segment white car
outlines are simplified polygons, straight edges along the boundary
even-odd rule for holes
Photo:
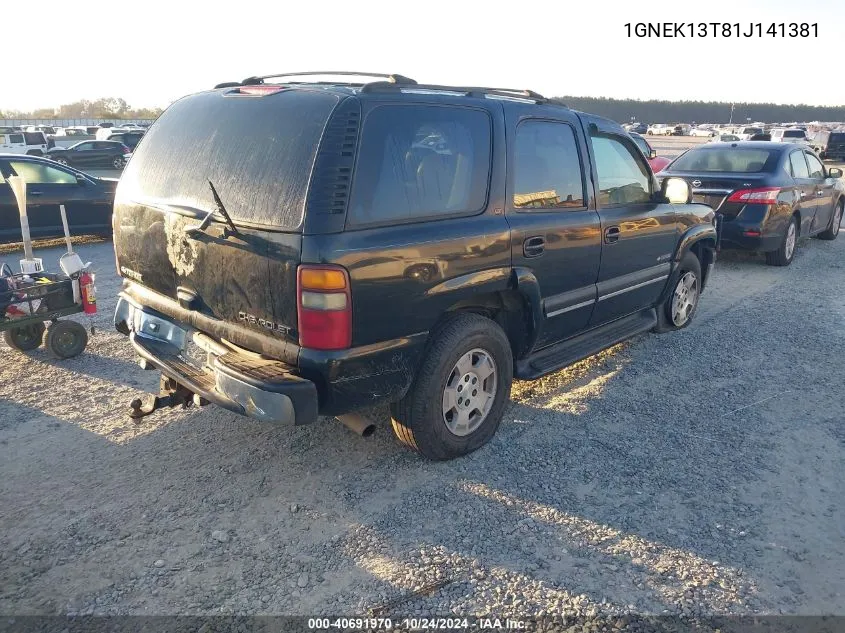
[[[709,142],[737,142],[741,140],[736,134],[730,134],[723,133],[715,135],[711,138]]]
[[[0,153],[17,154],[40,156],[44,155],[48,149],[48,144],[47,139],[42,132],[25,132],[15,128],[7,127],[0,127]]]
[[[674,126],[670,126],[665,124],[654,124],[648,126],[647,135],[671,135],[674,130]]]
[[[711,128],[703,127],[695,127],[690,131],[690,135],[694,137],[710,137],[714,136],[718,133]]]
[[[777,142],[783,142],[810,146],[810,140],[808,139],[805,131],[797,128],[773,128],[770,132],[772,141]]]
[[[754,135],[763,133],[764,132],[763,128],[754,126],[749,126],[741,129],[736,135],[743,141],[749,140]]]

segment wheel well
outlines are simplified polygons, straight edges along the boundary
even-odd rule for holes
[[[716,246],[715,240],[708,238],[697,241],[692,244],[689,250],[698,258],[701,267],[702,277],[702,283],[701,290],[703,290],[708,280],[707,278],[710,268],[710,264],[712,263]]]
[[[799,237],[801,236],[801,215],[799,209],[795,209],[792,215],[792,218],[797,219],[796,236]],[[788,225],[786,228],[788,229]]]
[[[475,313],[490,319],[498,324],[504,331],[510,343],[514,356],[519,357],[524,353],[526,344],[531,326],[530,309],[522,295],[513,289],[504,291],[479,294],[457,302],[441,315],[434,327],[430,331],[430,339],[450,317],[457,313]]]

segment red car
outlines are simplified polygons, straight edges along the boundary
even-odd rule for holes
[[[639,134],[631,132],[629,134],[646,157],[651,168],[654,173],[659,173],[672,161],[668,158],[658,156],[656,151],[649,144],[644,137]]]

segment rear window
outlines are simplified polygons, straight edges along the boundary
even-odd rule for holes
[[[376,108],[367,116],[363,129],[362,140],[356,165],[349,217],[350,224],[363,225],[411,221],[444,216],[480,212],[486,205],[491,155],[491,122],[487,111],[460,107],[417,105],[384,105]]]
[[[25,132],[24,135],[27,145],[38,145],[45,144],[46,140],[41,132]]]
[[[805,132],[800,130],[787,130],[783,132],[783,138],[805,138]]]
[[[777,162],[777,151],[764,149],[726,148],[716,149],[693,149],[678,158],[671,166],[671,171],[732,172],[745,173],[768,172],[772,171]]]
[[[130,196],[134,201],[188,206],[201,212],[216,209],[208,182],[212,181],[227,211],[235,221],[286,230],[300,227],[312,167],[325,124],[339,97],[323,91],[284,90],[267,96],[225,96],[219,91],[190,96],[174,103],[150,128],[121,177],[119,197]]]
[[[845,143],[845,133],[831,133],[828,140],[828,144],[841,144]]]

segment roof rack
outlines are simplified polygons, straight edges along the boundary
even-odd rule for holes
[[[326,75],[331,76],[344,76],[369,77],[385,79],[387,83],[409,85],[414,85],[418,83],[415,80],[399,74],[374,73],[366,72],[344,71],[310,71],[306,72],[280,73],[268,75],[249,77],[241,82],[242,85],[251,85],[264,83],[264,80],[274,78]],[[361,82],[356,83],[348,82],[344,82],[350,85],[366,85]]]
[[[385,82],[374,82],[363,85],[361,92],[374,92],[407,89],[452,92],[462,93],[466,96],[476,97],[489,95],[510,98],[517,98],[528,99],[538,103],[546,103],[551,101],[535,91],[524,89],[456,86],[450,86],[434,84],[420,84],[406,85],[401,83]]]

